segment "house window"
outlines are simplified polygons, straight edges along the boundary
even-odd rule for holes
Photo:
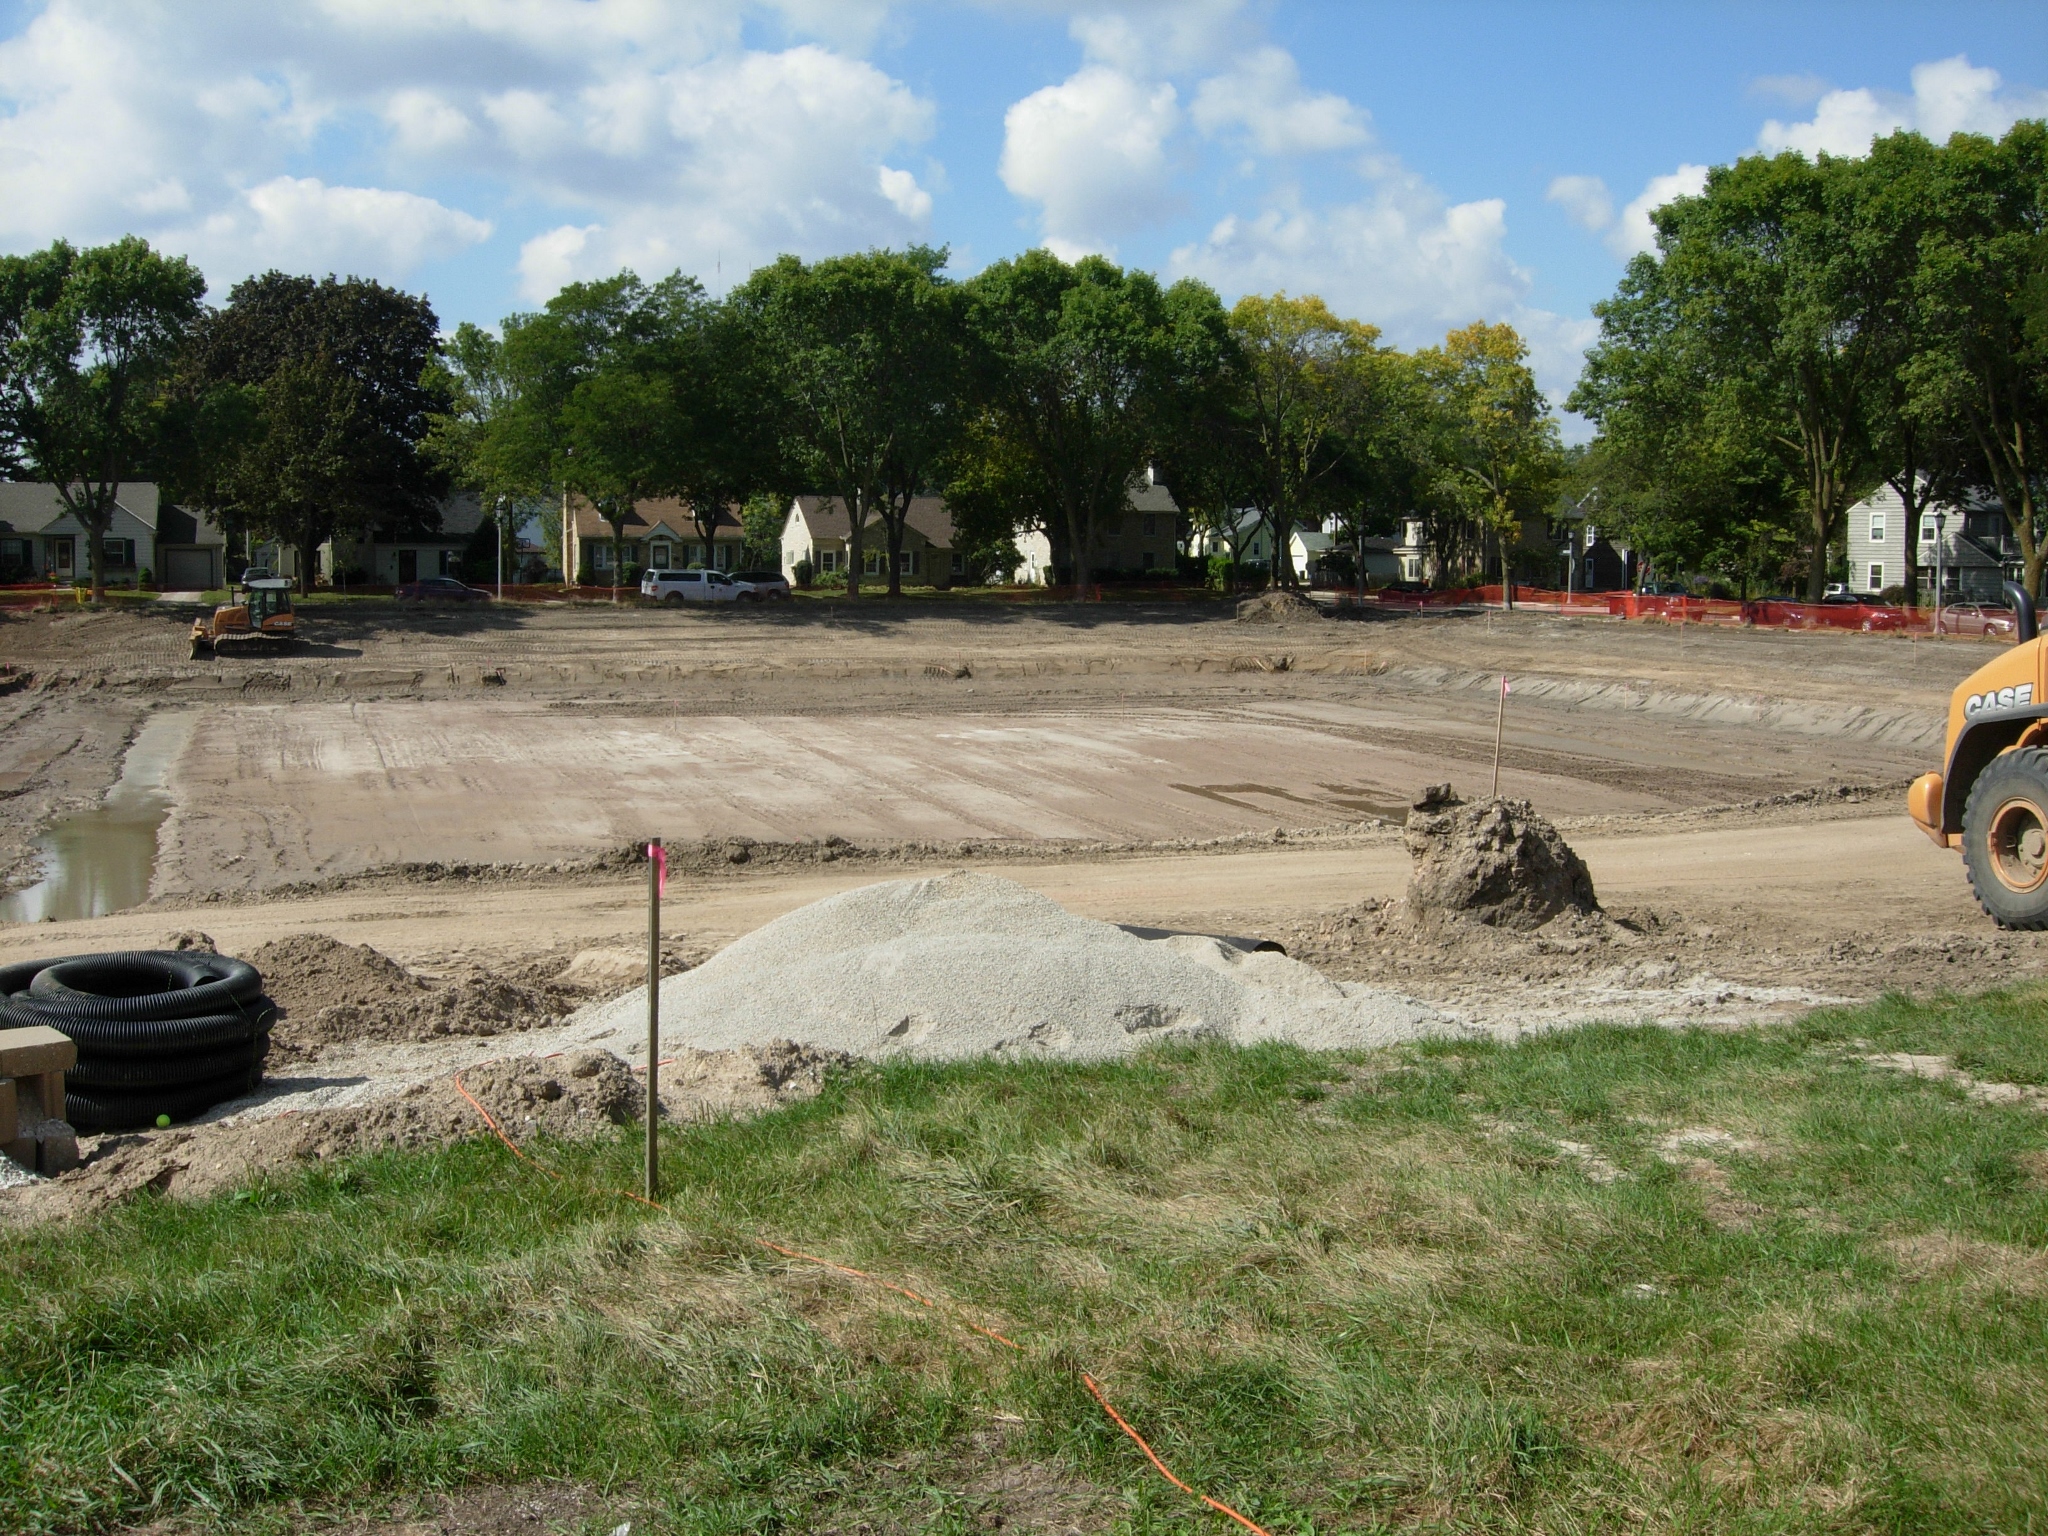
[[[612,563],[612,546],[608,540],[595,543],[593,550],[593,568],[600,571],[610,571]]]
[[[32,569],[32,553],[30,541],[24,538],[0,538],[0,571],[15,572],[24,572]]]
[[[1142,533],[1147,536],[1152,536],[1156,534],[1156,515],[1143,515],[1142,522]]]
[[[439,551],[439,574],[445,577],[455,575],[458,556],[456,551],[445,548]]]
[[[916,575],[918,568],[917,554],[915,550],[899,550],[898,555],[898,572],[903,575]]]
[[[1868,572],[1868,589],[1875,592],[1882,591],[1884,584],[1884,567],[1882,563],[1874,562],[1869,565]]]
[[[1869,518],[1869,541],[1874,544],[1880,544],[1885,541],[1887,534],[1886,518],[1883,511],[1873,511]]]
[[[879,575],[883,573],[883,556],[881,552],[875,551],[866,551],[864,559],[863,574],[870,575]]]
[[[103,561],[108,568],[133,566],[134,561],[134,540],[110,538],[103,540]]]
[[[730,569],[733,550],[731,544],[713,545],[713,564],[715,569],[722,571]]]
[[[951,573],[957,575],[964,574],[964,556],[958,551],[952,553],[950,563]]]
[[[1923,520],[1920,526],[1920,539],[1922,543],[1933,543],[1935,538],[1935,527],[1931,520]]]
[[[839,570],[839,552],[834,550],[824,550],[817,553],[818,568],[824,572],[835,572]]]

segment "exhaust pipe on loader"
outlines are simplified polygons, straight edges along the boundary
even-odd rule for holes
[[[1966,875],[1982,909],[2002,927],[2029,930],[2048,929],[2048,649],[2039,636],[2034,598],[2017,582],[2007,582],[2003,588],[2014,614],[2014,647],[1973,673],[1951,694],[1944,771],[1924,774],[1908,789],[1908,810],[1914,821],[1938,846],[1961,848]]]

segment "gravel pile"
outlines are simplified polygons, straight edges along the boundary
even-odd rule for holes
[[[1144,940],[1107,923],[1081,918],[1013,881],[965,873],[864,887],[801,908],[737,941],[696,969],[662,982],[663,1043],[724,1051],[785,1039],[813,1048],[872,1058],[902,1055],[931,1060],[998,1055],[1094,1060],[1127,1055],[1155,1041],[1218,1038],[1244,1043],[1277,1038],[1316,1048],[1380,1045],[1430,1034],[1464,1034],[1457,1020],[1392,992],[1336,982],[1278,953],[1247,953],[1199,935]],[[575,1014],[564,1034],[627,1052],[645,1027],[645,988]]]

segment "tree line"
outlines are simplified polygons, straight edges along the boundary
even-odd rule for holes
[[[1666,568],[1715,573],[1749,593],[1798,580],[1818,599],[1849,508],[1887,484],[1904,503],[1905,598],[1917,602],[1920,525],[1929,508],[1987,501],[2001,508],[2023,561],[2026,589],[2039,594],[2048,538],[2042,492],[2048,461],[2048,124],[2022,121],[1998,140],[1960,133],[1941,146],[1909,131],[1878,139],[1864,157],[1755,156],[1713,170],[1701,195],[1677,199],[1653,214],[1657,251],[1635,257],[1614,296],[1596,308],[1602,331],[1568,405],[1596,422],[1599,435],[1570,468],[1570,488],[1596,501],[1599,521]]]
[[[1228,309],[1206,285],[1035,249],[955,281],[943,249],[876,250],[809,262],[783,256],[717,299],[683,273],[649,283],[632,273],[568,286],[539,310],[444,335],[427,300],[369,281],[269,273],[238,284],[213,308],[197,268],[131,237],[107,246],[0,258],[0,471],[51,482],[90,533],[94,595],[103,587],[100,548],[121,482],[149,477],[235,534],[292,546],[308,582],[318,547],[339,536],[431,530],[450,487],[474,490],[508,523],[526,506],[587,500],[621,541],[634,503],[673,496],[696,516],[707,545],[719,513],[737,503],[765,506],[799,491],[837,495],[852,512],[847,584],[856,593],[873,543],[895,594],[911,498],[946,495],[970,571],[1007,571],[1020,533],[1044,530],[1064,579],[1083,587],[1135,481],[1152,468],[1195,526],[1236,556],[1249,513],[1269,532],[1282,580],[1295,579],[1284,553],[1294,529],[1335,518],[1345,541],[1421,517],[1443,574],[1476,572],[1549,505],[1563,467],[1555,422],[1511,326],[1478,322],[1409,353],[1313,297],[1249,296]]]

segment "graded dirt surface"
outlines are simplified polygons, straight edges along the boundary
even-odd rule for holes
[[[202,928],[225,953],[290,956],[331,941],[374,948],[446,994],[303,1010],[277,1065],[309,1104],[374,1081],[395,1092],[494,1057],[522,1055],[576,1000],[619,994],[641,977],[647,877],[629,849],[651,834],[672,844],[665,922],[672,964],[693,963],[795,908],[866,883],[968,868],[1002,874],[1086,917],[1179,930],[1273,937],[1335,979],[1384,987],[1498,1033],[1596,1018],[1733,1025],[1888,989],[1978,988],[2044,972],[2048,951],[2035,936],[1998,933],[1975,909],[1955,854],[1932,847],[1903,815],[1903,784],[1938,759],[1948,693],[1998,648],[1877,635],[1697,629],[1529,614],[1239,622],[1227,603],[1052,605],[973,600],[805,601],[755,611],[547,606],[413,614],[381,602],[307,605],[298,653],[236,662],[188,660],[178,612],[1,616],[0,861],[22,882],[35,830],[105,790],[141,724],[170,711],[190,723],[165,779],[170,802],[148,905],[95,919],[0,928],[0,961],[159,944],[178,929]],[[1488,792],[1501,675],[1510,676],[1500,789],[1552,821],[1587,865],[1604,916],[1568,915],[1527,935],[1414,924],[1398,908],[1412,867],[1398,825],[1424,785],[1449,781],[1470,801]]]

